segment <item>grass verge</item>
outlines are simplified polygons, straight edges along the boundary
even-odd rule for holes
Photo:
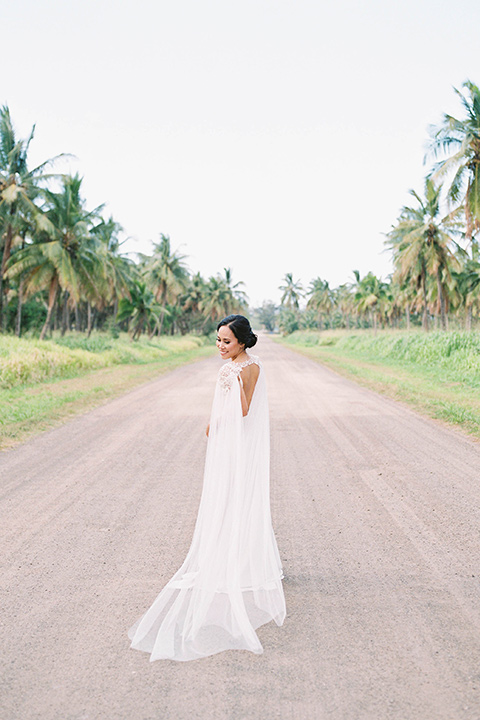
[[[380,332],[375,336],[368,332],[315,332],[297,332],[278,341],[364,386],[397,400],[403,401],[425,415],[461,429],[480,440],[480,333],[432,333],[428,335],[416,332]]]
[[[60,348],[60,354],[54,346],[46,350],[41,346],[39,356],[36,352],[36,341],[23,341],[23,356],[13,338],[2,338],[0,342],[0,450],[10,449],[32,436],[61,424],[67,419],[87,411],[135,387],[179,366],[213,354],[216,349],[196,338],[166,338],[156,342],[123,347],[127,343],[119,342],[117,356],[115,341],[110,343],[105,356],[105,349],[97,337],[97,352],[83,348],[73,348],[74,359]],[[20,382],[18,369],[22,369],[29,381]],[[7,374],[1,372],[7,367],[10,374],[10,382],[6,380]],[[81,349],[80,364],[74,352]],[[15,360],[7,366],[7,359],[13,355]],[[45,355],[51,353],[50,362],[45,362]],[[11,352],[6,352],[6,340]],[[35,357],[40,359],[36,368]],[[64,346],[68,352],[73,349]],[[18,371],[12,374],[12,367]]]

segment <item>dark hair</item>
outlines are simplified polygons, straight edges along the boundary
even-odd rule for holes
[[[232,331],[235,336],[240,343],[245,345],[245,348],[251,348],[257,343],[257,336],[253,332],[249,320],[245,317],[241,315],[237,315],[233,314],[226,317],[220,321],[217,327],[217,331],[223,326],[228,326]]]

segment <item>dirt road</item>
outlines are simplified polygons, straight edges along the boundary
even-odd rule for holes
[[[268,375],[272,425],[272,512],[286,577],[287,620],[281,629],[271,624],[259,629],[264,655],[231,651],[191,663],[149,662],[148,655],[130,650],[126,632],[182,562],[191,539],[201,488],[205,442],[204,436],[219,359],[208,359],[182,368],[0,456],[1,612],[0,717],[4,720],[324,720],[479,720],[480,708],[480,446],[350,382],[264,338],[258,348]]]

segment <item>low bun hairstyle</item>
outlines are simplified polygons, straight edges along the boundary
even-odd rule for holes
[[[223,326],[228,326],[231,330],[239,342],[245,346],[245,348],[252,348],[257,342],[257,336],[253,332],[249,320],[245,317],[241,315],[237,315],[233,314],[226,317],[220,321],[217,327],[217,331]]]

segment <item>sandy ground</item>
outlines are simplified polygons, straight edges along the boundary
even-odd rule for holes
[[[130,650],[126,630],[142,614],[184,558],[191,539],[201,488],[207,422],[219,359],[215,358],[180,368],[0,457],[1,574],[0,711],[1,720],[211,720],[324,720],[479,720],[480,712],[480,446],[342,378],[290,350],[262,338],[258,348],[268,375],[272,425],[272,512],[286,577],[287,620],[281,629],[272,624],[259,629],[264,655],[230,651],[191,663],[149,662],[148,655]]]

